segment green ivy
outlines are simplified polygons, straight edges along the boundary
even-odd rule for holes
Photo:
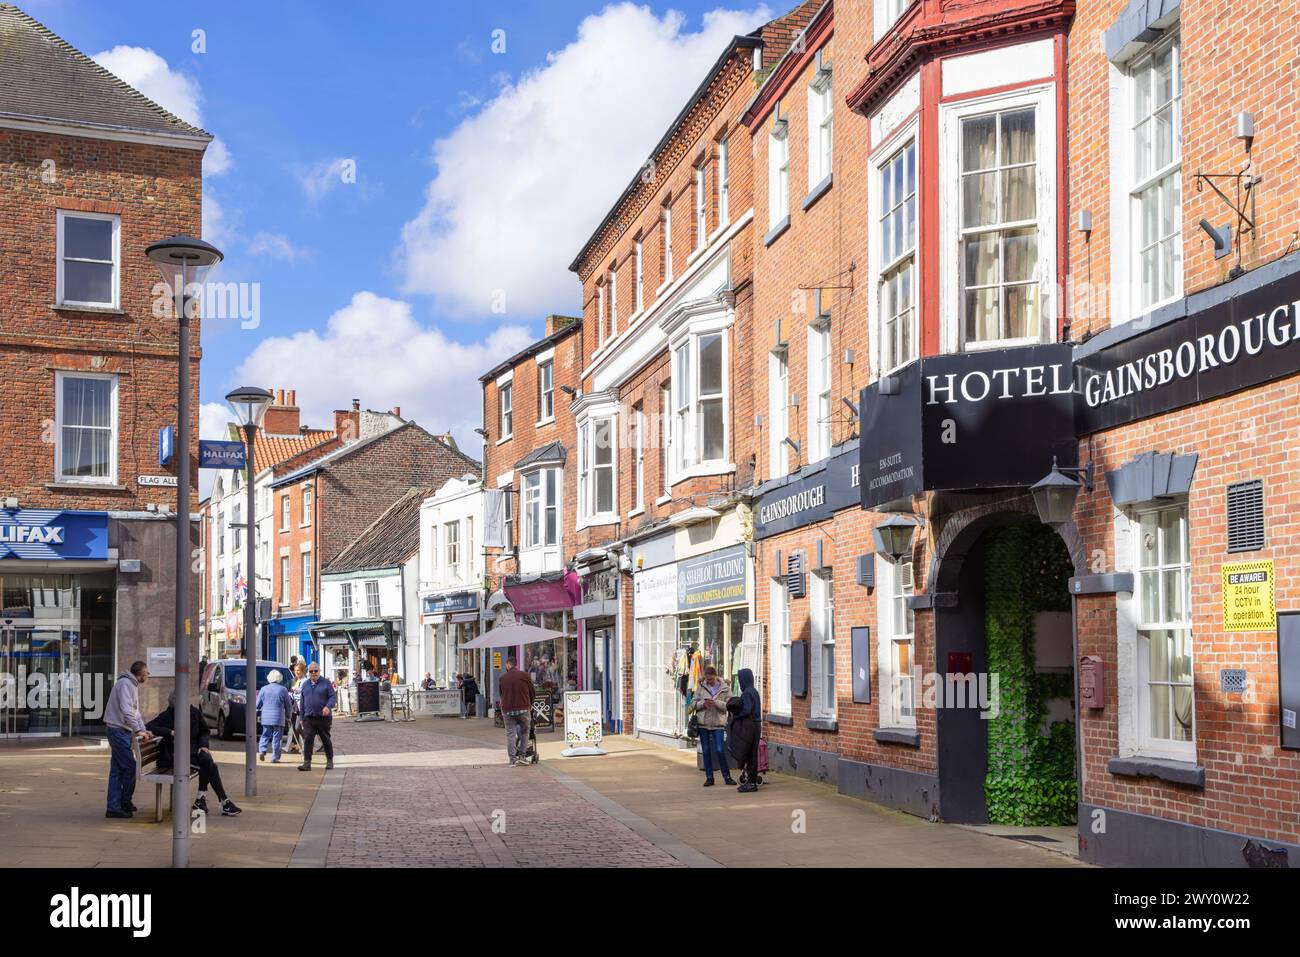
[[[1035,673],[1034,618],[1039,611],[1069,611],[1068,580],[1073,570],[1067,553],[1057,535],[1045,525],[1025,522],[990,534],[985,553],[986,606],[985,621],[989,672],[999,674],[1000,716],[988,721],[988,769],[985,792],[990,824],[1047,826],[1073,824],[1078,816],[1073,722],[1054,722],[1046,736],[1040,730],[1048,712],[1047,701],[1053,698],[1073,698],[1073,674],[1039,674]]]

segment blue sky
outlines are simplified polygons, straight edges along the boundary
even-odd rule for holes
[[[541,334],[546,313],[579,311],[581,287],[566,267],[733,34],[750,31],[772,14],[751,0],[623,4],[558,0],[539,2],[235,2],[189,6],[140,0],[19,0],[26,12],[156,100],[220,138],[205,164],[205,235],[228,254],[216,279],[258,284],[260,322],[206,321],[201,375],[205,434],[221,425],[224,392],[242,382],[296,390],[308,424],[326,425],[329,411],[359,397],[367,408],[395,407],[433,432],[450,429],[477,455],[478,375]]]

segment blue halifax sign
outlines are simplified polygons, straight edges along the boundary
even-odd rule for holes
[[[242,470],[246,468],[245,444],[238,441],[201,440],[199,444],[199,468]]]
[[[174,454],[174,426],[168,425],[159,429],[159,463],[160,467],[168,466],[172,461]]]
[[[21,510],[0,510],[0,559],[51,560],[105,560],[108,554],[107,513],[52,510],[25,509]]]

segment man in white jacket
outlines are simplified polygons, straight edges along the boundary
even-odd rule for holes
[[[111,762],[108,783],[106,818],[131,818],[136,809],[131,800],[136,783],[135,764],[132,746],[134,735],[148,741],[153,736],[146,728],[139,708],[138,686],[150,678],[147,666],[142,660],[131,663],[129,671],[120,675],[109,696],[104,715],[111,752]]]

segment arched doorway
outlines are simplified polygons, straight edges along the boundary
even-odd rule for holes
[[[1083,544],[1073,523],[1056,530],[1040,523],[1028,498],[995,502],[951,516],[939,536],[928,584],[934,599],[936,670],[944,686],[937,691],[936,714],[941,817],[946,821],[972,824],[1061,825],[1073,823],[1077,808],[1073,625],[1068,580],[1083,569]]]

